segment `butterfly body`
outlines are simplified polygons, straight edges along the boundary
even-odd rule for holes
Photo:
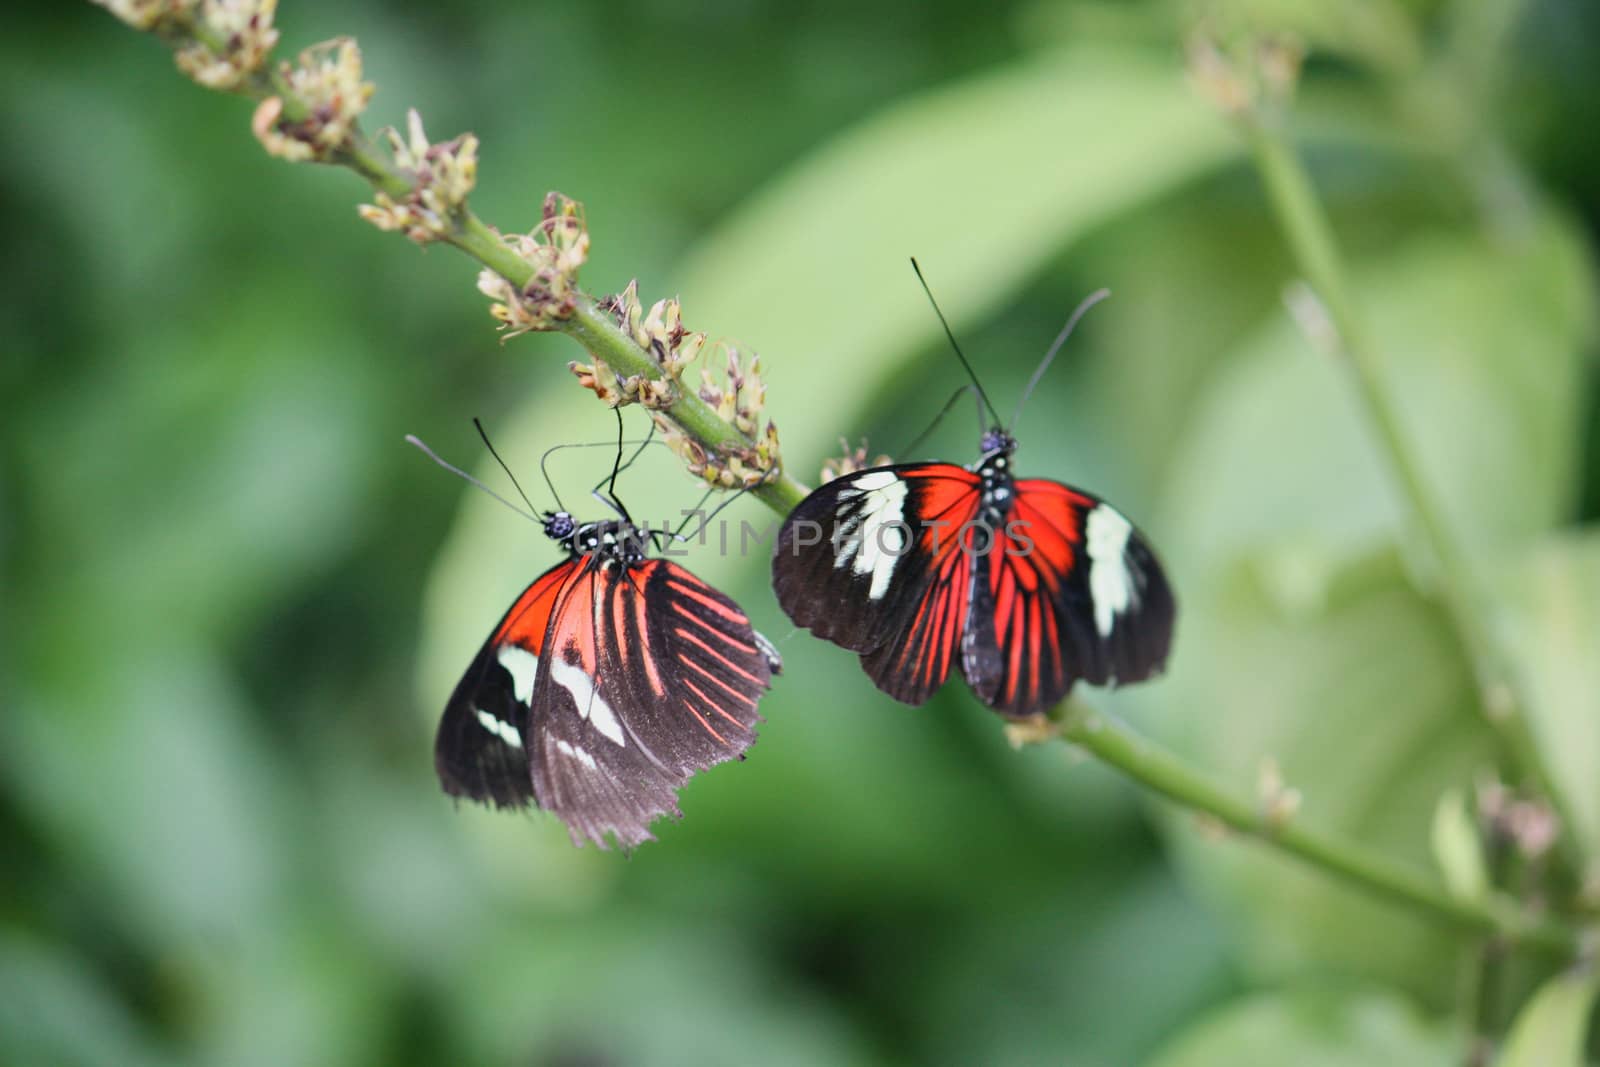
[[[650,557],[646,536],[627,519],[579,523],[564,511],[545,515],[544,530],[568,555],[530,584],[497,625],[450,696],[436,738],[435,765],[444,792],[500,808],[540,807],[564,820],[576,844],[588,839],[605,848],[608,836],[626,848],[652,838],[647,825],[662,814],[678,814],[675,790],[697,771],[742,755],[755,740],[756,704],[782,666],[776,652],[734,602],[670,560]]]
[[[1078,679],[1101,685],[1140,681],[1161,669],[1167,656],[1175,607],[1169,586],[1151,550],[1127,519],[1099,498],[1054,481],[1016,478],[1011,467],[1016,441],[995,428],[982,435],[979,460],[970,467],[938,462],[890,465],[854,472],[821,486],[794,510],[781,528],[773,559],[774,590],[794,623],[859,654],[866,672],[881,689],[905,703],[923,704],[957,665],[977,698],[1004,715],[1022,717],[1037,714],[1063,698]]]

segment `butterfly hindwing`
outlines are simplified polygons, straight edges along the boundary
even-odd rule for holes
[[[731,600],[673,562],[656,558],[639,565],[631,576],[643,593],[633,595],[630,619],[639,623],[643,640],[634,645],[621,644],[620,653],[635,665],[626,674],[637,690],[631,705],[639,710],[633,729],[660,758],[688,774],[741,755],[754,741],[758,722],[757,703],[768,688],[777,663],[776,653],[753,630],[746,614]]]
[[[632,565],[587,563],[561,594],[533,690],[528,729],[531,777],[536,802],[566,822],[576,844],[586,839],[606,848],[608,835],[627,848],[652,838],[648,825],[662,814],[678,814],[676,791],[693,773],[741,755],[755,741],[756,703],[769,686],[776,659],[735,604],[679,566],[663,560],[648,560]]]

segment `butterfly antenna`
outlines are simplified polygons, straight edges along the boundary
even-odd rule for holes
[[[414,435],[408,434],[404,439],[410,444],[418,448],[437,464],[481,490],[519,515],[537,523],[541,521],[537,515],[526,512],[515,504],[496,493],[482,482],[471,475],[442,459],[422,441]]]
[[[687,538],[682,535],[683,530],[694,515],[698,514],[712,494],[720,490],[714,485],[704,494],[694,510],[688,514],[672,536],[673,540],[682,542],[699,538],[717,515],[749,491],[751,487],[741,487],[730,494],[702,519],[701,523],[695,534]]]
[[[518,494],[527,506],[530,512],[538,512],[537,508],[532,504],[508,466],[494,447],[488,436],[485,428],[479,419],[475,417],[473,423],[487,449],[506,474],[516,489]],[[556,494],[551,486],[552,497]],[[558,497],[556,506],[561,507]]]
[[[632,526],[632,520],[626,508],[616,496],[615,485],[618,474],[623,469],[624,435],[624,424],[619,407],[614,409],[618,430],[613,467],[608,478],[603,483],[607,487],[603,499],[616,509],[623,520]],[[593,495],[600,496],[598,484],[593,491]]]
[[[1007,429],[1008,434],[1014,429],[1028,397],[1041,379],[1051,362],[1075,328],[1079,321],[1090,308],[1111,295],[1109,289],[1101,288],[1087,296],[1075,309],[1049,349],[1030,379],[1018,403]]]
[[[908,460],[913,458],[915,451],[937,428],[943,419],[963,396],[974,392],[974,387],[969,383],[958,388],[947,401],[927,427],[910,443],[899,454]],[[982,411],[980,406],[979,412],[981,422]]]
[[[618,444],[620,458],[620,448],[624,445],[637,443],[637,448],[617,469],[612,477],[614,483],[615,476],[629,469],[638,459],[647,447],[654,442],[656,427],[652,419],[647,436],[638,442],[625,442],[619,439]]]
[[[915,257],[911,257],[911,265],[924,291],[938,318],[955,353],[972,382],[982,405],[992,417],[995,427],[1001,423],[997,412],[988,398],[971,365],[960,348],[953,333],[942,311],[939,307],[922,273]]]
[[[554,445],[544,451],[540,458],[540,471],[554,497],[555,491],[547,467],[549,458],[559,451],[577,448],[616,448],[616,443],[609,441],[573,442]],[[641,440],[624,443],[640,447],[622,466],[621,470],[626,470],[650,444],[665,444],[648,436]],[[597,492],[605,483],[605,478],[593,488]]]

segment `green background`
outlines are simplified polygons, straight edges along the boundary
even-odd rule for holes
[[[689,565],[739,598],[788,661],[749,761],[704,773],[682,792],[684,817],[630,857],[571,847],[558,821],[453,808],[433,781],[431,730],[450,686],[516,590],[557,557],[540,534],[403,445],[407,432],[486,475],[470,418],[481,416],[531,493],[544,447],[606,438],[612,422],[563,368],[582,351],[559,335],[498,342],[468,261],[445,247],[420,251],[356,219],[364,188],[349,173],[265,158],[249,131],[249,105],[186,83],[159,46],[85,3],[19,7],[0,43],[0,209],[7,249],[0,317],[0,846],[0,1061],[17,1064],[938,1063],[1125,1065],[1457,1063],[1467,945],[1283,860],[1203,832],[1057,744],[1011,751],[995,718],[955,683],[918,711],[880,697],[846,654],[793,631],[767,592],[765,555],[700,549]],[[1071,308],[1093,287],[1110,288],[1028,404],[1018,465],[1110,496],[1160,546],[1181,600],[1170,676],[1136,691],[1093,696],[1247,792],[1268,755],[1304,795],[1302,817],[1426,866],[1435,804],[1489,768],[1470,677],[1343,372],[1284,308],[1295,273],[1238,139],[1185,80],[1183,39],[1199,8],[1175,3],[282,4],[283,56],[336,33],[356,35],[378,90],[365,125],[396,123],[415,105],[437,140],[471,128],[484,142],[475,209],[506,231],[529,227],[550,188],[584,201],[594,241],[585,287],[683,298],[687,325],[760,352],[790,471],[808,483],[843,435],[894,453],[962,381],[904,260],[916,253],[1002,413]],[[1600,16],[1585,1],[1257,3],[1210,5],[1214,26],[1294,31],[1313,48],[1292,124],[1348,254],[1355,293],[1440,506],[1503,606],[1496,620],[1536,701],[1536,724],[1592,846],[1600,840],[1600,538],[1593,244],[1600,213]],[[635,513],[665,519],[699,495],[662,451],[620,484]],[[553,462],[569,505],[604,471],[599,449]],[[976,454],[964,407],[927,446],[962,463]],[[723,517],[765,528],[775,516],[743,498]]]

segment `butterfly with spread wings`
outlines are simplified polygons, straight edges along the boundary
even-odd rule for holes
[[[543,513],[543,529],[568,555],[533,581],[498,623],[450,695],[434,745],[436,771],[445,793],[500,808],[536,807],[555,813],[567,826],[575,845],[589,839],[604,850],[609,836],[625,849],[654,838],[647,826],[662,814],[679,815],[675,793],[695,772],[743,755],[756,739],[757,704],[782,666],[777,652],[733,601],[670,560],[649,557],[646,543],[660,531],[641,531],[623,512],[619,519],[579,524],[565,511]]]
[[[772,557],[773,585],[781,606],[797,625],[858,654],[868,675],[884,692],[908,704],[922,705],[958,665],[975,696],[995,710],[1013,718],[1037,715],[1066,696],[1077,680],[1103,686],[1139,682],[1162,670],[1169,652],[1175,609],[1173,593],[1150,546],[1124,515],[1096,496],[1052,480],[1015,478],[1011,463],[1017,440],[995,419],[982,436],[979,459],[971,468],[941,461],[878,466],[844,475],[814,490],[785,518]],[[1037,380],[1090,301],[1076,312],[1033,377]],[[995,414],[973,375],[979,399]]]

